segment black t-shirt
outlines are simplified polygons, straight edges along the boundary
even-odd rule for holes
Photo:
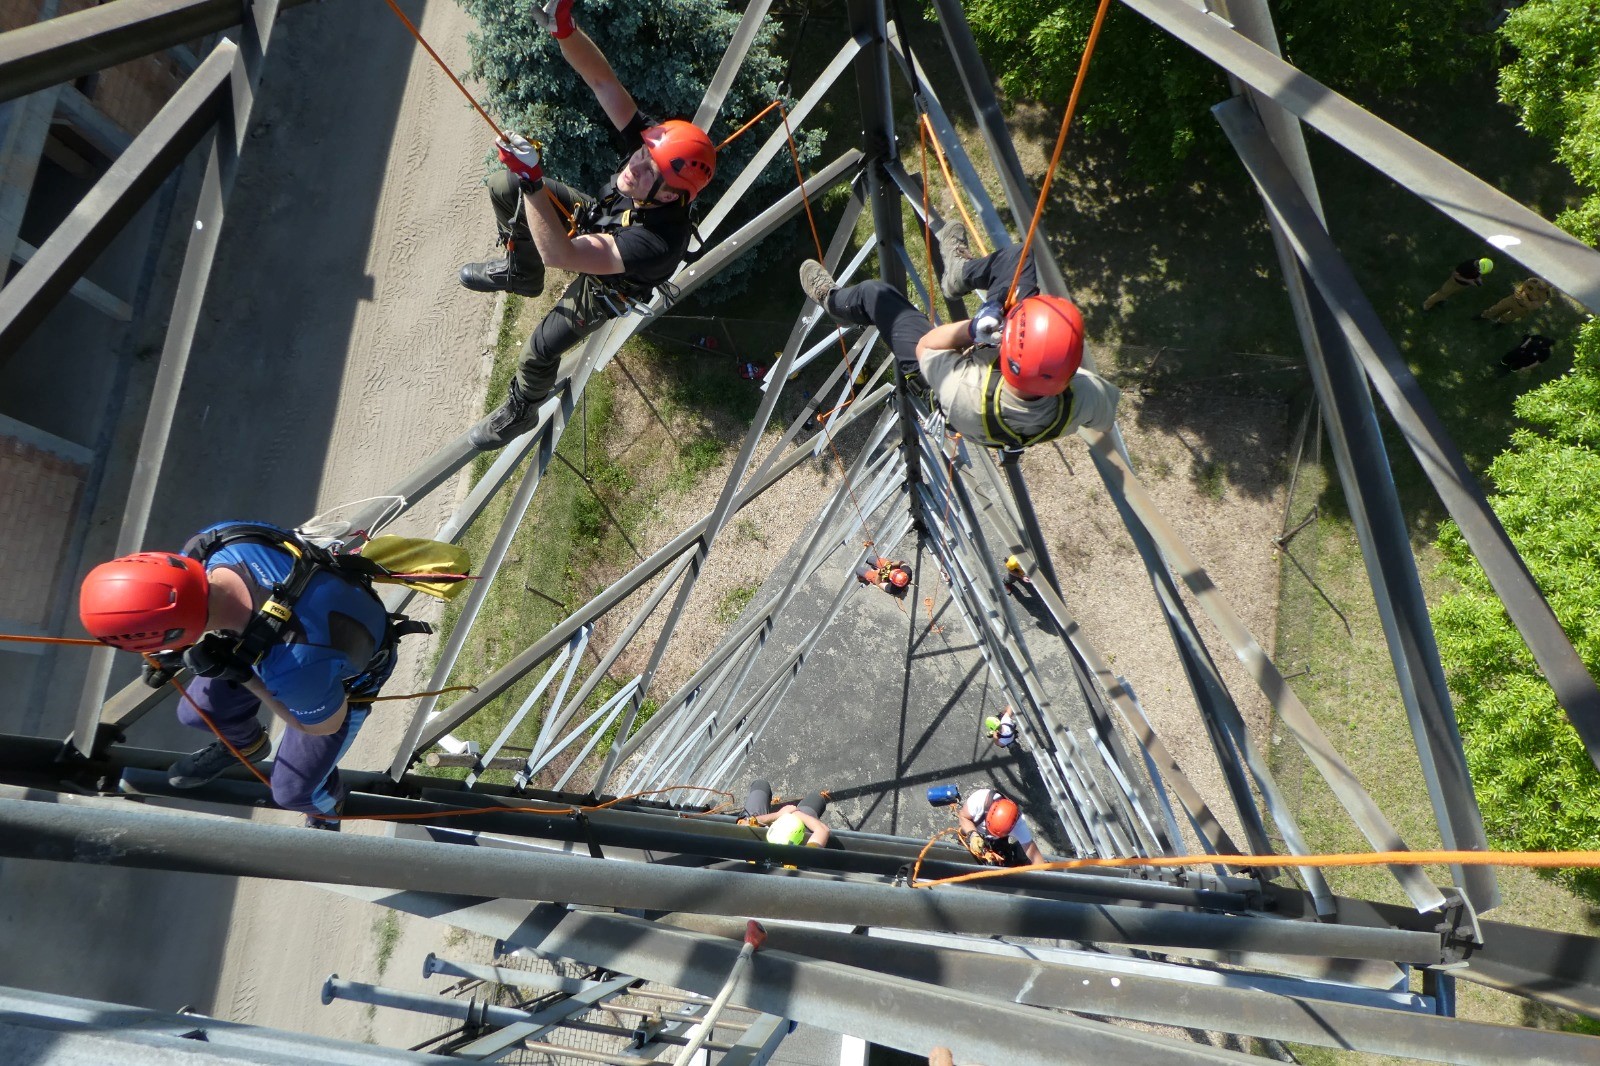
[[[618,192],[613,177],[600,192],[598,207],[602,223],[599,232],[607,232],[614,238],[624,268],[622,277],[651,287],[673,276],[687,248],[691,233],[688,201],[684,198],[669,204],[639,209],[633,206],[631,200]],[[626,158],[643,146],[642,132],[659,123],[642,112],[637,112],[619,134]]]
[[[1463,282],[1476,282],[1481,280],[1481,267],[1478,259],[1470,259],[1459,264],[1455,269],[1454,273]]]

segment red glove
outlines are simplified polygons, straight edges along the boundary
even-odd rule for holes
[[[572,0],[549,0],[549,2],[533,9],[532,16],[536,22],[558,40],[568,37],[576,28],[572,18]]]
[[[505,140],[496,142],[496,149],[500,160],[510,172],[518,176],[525,185],[532,185],[536,187],[541,184],[543,175],[538,149],[523,136],[512,133],[506,133]]]

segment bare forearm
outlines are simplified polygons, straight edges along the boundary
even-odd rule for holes
[[[948,323],[935,327],[920,339],[917,346],[917,354],[919,358],[930,352],[965,348],[972,343],[971,331],[968,319],[957,322]]]
[[[273,696],[263,683],[254,678],[244,681],[245,688],[258,698],[263,706],[284,722],[292,727],[298,727],[298,723],[294,716],[284,704]]]
[[[575,27],[572,33],[564,38],[557,39],[557,43],[564,58],[592,90],[601,85],[618,80],[609,62],[597,46],[581,27]]]

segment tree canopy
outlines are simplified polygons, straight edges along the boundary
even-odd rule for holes
[[[1480,0],[1366,0],[1280,0],[1271,6],[1286,59],[1340,92],[1368,95],[1429,83],[1449,83],[1488,56],[1493,36],[1470,33],[1467,27],[1484,18]],[[1129,164],[1145,178],[1166,178],[1199,146],[1224,144],[1208,108],[1230,95],[1221,70],[1131,10],[1114,4],[1097,47],[1079,111],[1085,130],[1117,131],[1127,138]],[[1096,0],[969,0],[964,11],[988,62],[1008,94],[1061,103],[1068,97],[1097,7]]]
[[[1433,613],[1439,644],[1487,829],[1495,843],[1525,850],[1600,849],[1600,776],[1457,528],[1447,522],[1440,539],[1444,572],[1461,583],[1461,591],[1444,598]],[[1590,671],[1600,668],[1600,564],[1600,494],[1594,490],[1600,483],[1600,322],[1591,321],[1579,330],[1573,370],[1517,398],[1515,412],[1531,425],[1514,433],[1512,447],[1495,459],[1488,472],[1497,490],[1490,502]],[[1569,873],[1568,882],[1600,897],[1600,870]]]
[[[1516,52],[1499,73],[1501,98],[1517,110],[1525,129],[1556,144],[1556,157],[1589,192],[1582,204],[1561,214],[1557,223],[1592,245],[1600,242],[1600,3],[1595,0],[1532,0],[1512,12],[1500,32],[1503,41]]]

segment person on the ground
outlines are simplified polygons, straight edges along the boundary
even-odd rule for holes
[[[962,841],[975,858],[991,866],[1019,866],[1043,862],[1043,856],[1021,814],[1017,803],[996,789],[979,787],[967,795],[956,812]]]
[[[1017,733],[1014,712],[1008,704],[998,716],[992,715],[984,719],[984,734],[999,748],[1006,749],[1015,744]]]
[[[1439,288],[1424,301],[1422,307],[1424,311],[1431,309],[1458,292],[1470,287],[1481,286],[1486,275],[1493,271],[1494,265],[1493,260],[1487,257],[1465,260],[1456,266],[1451,274]]]
[[[1512,294],[1499,301],[1481,313],[1480,317],[1499,324],[1504,324],[1519,321],[1548,302],[1556,291],[1548,282],[1536,276],[1528,278],[1517,285]]]
[[[147,654],[146,679],[158,684],[184,665],[195,673],[176,709],[183,724],[212,733],[218,739],[171,765],[168,781],[176,788],[197,788],[245,760],[258,766],[268,759],[273,745],[258,715],[263,706],[285,726],[270,779],[272,798],[280,807],[305,814],[310,828],[335,829],[342,798],[337,767],[370,711],[351,699],[375,696],[394,668],[396,639],[408,628],[391,624],[391,616],[367,583],[328,568],[300,571],[278,528],[252,523],[223,523],[192,537],[182,553],[145,551],[100,564],[87,574],[80,589],[80,619],[90,634],[116,648]],[[310,575],[297,594],[290,592],[307,571]],[[238,530],[270,531],[258,537]]]
[[[533,18],[556,39],[562,55],[593,92],[630,154],[597,198],[543,176],[538,149],[516,134],[497,146],[506,169],[491,176],[487,184],[506,256],[496,260],[466,264],[460,271],[461,284],[475,291],[540,295],[547,266],[579,274],[524,344],[518,369],[502,405],[470,429],[470,441],[482,451],[500,448],[535,425],[539,406],[557,384],[562,355],[635,302],[644,302],[677,271],[692,234],[689,204],[712,182],[717,150],[707,134],[688,121],[660,121],[643,114],[598,47],[572,20],[572,0],[551,0],[545,7],[533,7]]]
[[[823,847],[829,842],[830,830],[820,819],[828,804],[825,791],[817,790],[795,803],[787,803],[774,807],[771,783],[759,778],[750,784],[745,805],[748,825],[767,827],[766,839],[769,843]]]
[[[1501,357],[1499,375],[1503,376],[1541,364],[1551,357],[1554,339],[1535,333],[1525,333],[1519,345]]]
[[[941,228],[939,240],[945,268],[940,287],[951,300],[980,289],[990,297],[973,318],[936,326],[899,291],[882,281],[869,281],[841,288],[817,260],[806,260],[800,269],[800,287],[832,317],[842,322],[876,326],[908,376],[920,372],[946,416],[948,426],[973,441],[995,448],[1018,449],[1052,440],[1082,427],[1107,430],[1113,425],[1120,390],[1094,373],[1082,369],[1083,325],[1078,307],[1064,298],[1039,294],[1031,254],[1023,263],[1013,308],[1005,313],[1000,303],[1022,257],[1021,245],[1012,244],[978,260],[969,258],[964,225],[955,219]]]
[[[913,576],[909,563],[904,560],[892,560],[886,557],[879,556],[863,565],[857,572],[857,579],[860,583],[877,587],[894,596],[904,595],[910,584]]]

